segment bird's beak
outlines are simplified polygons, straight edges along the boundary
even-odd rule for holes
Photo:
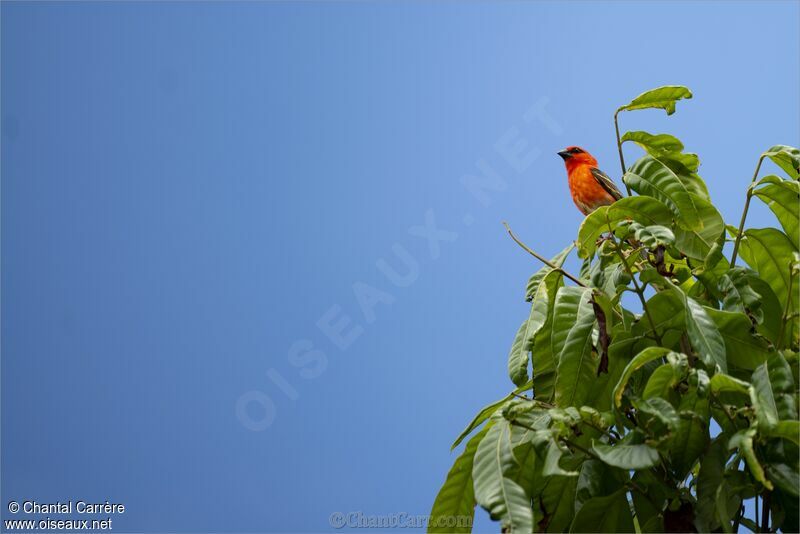
[[[563,159],[566,160],[571,157],[571,154],[565,150],[566,151],[560,151],[556,153]]]

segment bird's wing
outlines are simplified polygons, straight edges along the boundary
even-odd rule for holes
[[[595,167],[591,167],[591,172],[593,176],[602,187],[613,197],[618,200],[624,197],[611,178],[601,170]]]

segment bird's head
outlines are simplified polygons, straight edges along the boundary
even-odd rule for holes
[[[568,169],[573,168],[579,165],[586,165],[597,166],[597,160],[589,153],[580,147],[576,146],[570,146],[557,153],[562,157]]]

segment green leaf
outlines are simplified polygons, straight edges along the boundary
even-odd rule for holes
[[[546,430],[550,422],[551,418],[548,411],[541,406],[538,402],[533,402],[517,398],[510,402],[504,406],[501,413],[502,417],[511,422],[514,427],[518,425],[529,432],[523,432],[523,435],[528,436],[535,431],[542,430]]]
[[[672,152],[668,153],[663,153],[659,155],[659,159],[671,168],[682,180],[690,175],[694,175],[700,182],[700,186],[698,191],[694,191],[697,195],[708,199],[708,192],[704,183],[695,173],[699,170],[700,162],[699,157],[693,153],[687,153]]]
[[[777,464],[768,464],[765,468],[767,476],[777,487],[796,498],[800,495],[800,475],[797,470],[783,463]]]
[[[664,109],[668,115],[674,114],[676,107],[676,101],[683,99],[688,99],[692,98],[692,94],[690,90],[683,86],[665,86],[647,91],[634,98],[630,103],[620,107],[618,111],[644,109],[651,108]]]
[[[734,393],[746,396],[750,396],[750,384],[746,382],[722,373],[718,373],[710,378],[710,387],[712,392],[716,394],[721,393]]]
[[[700,163],[698,156],[692,153],[683,153],[673,152],[659,155],[658,158],[673,171],[690,192],[705,200],[710,200],[708,189],[704,181],[697,173]]]
[[[628,358],[622,357],[618,351],[612,351],[609,345],[608,360],[608,373],[604,373],[593,378],[590,392],[587,401],[588,404],[600,411],[607,412],[612,409],[612,392],[624,369],[628,362]]]
[[[662,336],[669,330],[683,331],[685,324],[685,307],[680,289],[672,289],[659,292],[654,295],[647,302],[647,308],[649,313],[645,314],[632,328],[632,333],[637,336],[642,336],[652,332],[651,322],[650,317],[655,327],[656,332]]]
[[[785,357],[776,350],[768,354],[767,361],[769,380],[772,388],[778,415],[780,420],[797,419],[798,415],[794,399],[796,389],[794,380],[791,369]]]
[[[691,194],[687,188],[670,168],[653,156],[648,155],[639,159],[626,173],[623,178],[623,182],[639,194],[656,198],[668,206],[674,213],[680,226],[689,230],[698,230],[703,228],[703,222],[695,201],[696,196]]]
[[[641,131],[634,131],[623,134],[622,142],[631,141],[636,143],[652,156],[658,159],[671,170],[690,192],[704,199],[709,200],[708,190],[705,183],[697,173],[700,163],[698,155],[690,153],[683,153],[683,144],[674,136],[667,134],[659,134],[655,135]]]
[[[732,533],[732,529],[730,523],[730,518],[732,514],[728,506],[728,493],[725,485],[721,485],[716,489],[715,502],[717,510],[717,515],[722,527],[724,533]]]
[[[637,429],[647,436],[647,443],[657,448],[669,444],[669,440],[679,425],[681,421],[677,412],[669,401],[660,397],[653,397],[649,399],[633,398],[632,403],[636,410]]]
[[[727,367],[725,343],[716,325],[704,307],[670,282],[666,283],[673,287],[672,291],[677,292],[677,296],[682,300],[685,308],[685,320],[687,333],[692,346],[698,353],[701,359],[713,374],[717,365],[722,372],[727,372]]]
[[[538,431],[518,426],[511,423],[511,444],[514,457],[518,465],[516,472],[509,477],[520,486],[528,496],[534,496],[539,494],[544,483],[542,472],[542,463],[537,453],[533,435]],[[541,412],[537,415],[530,413],[531,417],[521,417],[521,419],[531,419],[536,421],[531,428],[540,426],[545,428],[549,418],[545,412]]]
[[[775,215],[786,233],[796,246],[800,242],[800,182],[784,180],[774,175],[770,175],[760,179],[753,194],[766,203]]]
[[[591,290],[582,289],[569,292],[580,298],[575,316],[569,315],[570,319],[568,323],[565,315],[559,317],[559,303],[556,304],[556,318],[553,328],[568,329],[565,341],[559,357],[555,385],[555,394],[556,404],[561,407],[583,405],[596,375],[598,361],[593,357],[592,332],[595,321],[595,314],[590,300],[591,296]],[[557,298],[561,298],[561,292]]]
[[[694,260],[703,261],[716,244],[722,242],[725,228],[724,222],[720,214],[711,202],[695,194],[691,194],[692,200],[698,212],[703,227],[698,230],[689,230],[679,227],[675,228],[675,246],[683,254]]]
[[[526,300],[530,301],[533,299],[542,280],[554,270],[548,266],[544,266],[531,277],[528,282],[526,288]],[[570,243],[568,246],[550,260],[551,263],[558,267],[562,267],[569,254],[575,247],[575,243]]]
[[[494,414],[497,410],[515,397],[515,394],[519,394],[531,387],[530,383],[521,386],[505,397],[481,409],[470,423],[462,432],[451,446],[451,451],[455,449],[463,440],[467,436],[476,428]]]
[[[581,305],[588,297],[591,291],[589,288],[570,286],[559,288],[555,298],[554,312],[553,316],[551,340],[551,350],[552,354],[560,356],[565,344],[571,328],[576,322]]]
[[[728,436],[722,435],[712,441],[701,463],[697,479],[697,502],[695,510],[695,522],[700,532],[713,532],[720,523],[716,508],[716,492],[724,483],[725,465],[730,454],[727,446]],[[721,375],[717,375],[711,379],[713,384],[714,378]]]
[[[559,445],[556,440],[552,439],[547,447],[542,474],[547,477],[554,476],[562,476],[571,477],[578,476],[578,471],[568,471],[561,467],[560,462],[564,452]]]
[[[702,370],[694,369],[689,380],[689,390],[682,395],[678,409],[681,419],[669,448],[672,469],[678,479],[683,479],[693,467],[699,457],[706,448],[709,438],[708,426],[709,412],[707,395],[703,391],[707,386],[708,377]]]
[[[681,381],[683,374],[682,370],[679,366],[668,363],[657,368],[652,374],[648,380],[642,395],[643,399],[657,398],[667,398],[669,394]]]
[[[579,512],[583,505],[592,498],[596,497],[607,496],[622,488],[622,483],[618,475],[620,472],[600,461],[591,458],[586,460],[582,463],[576,489],[575,506],[575,513]],[[627,477],[624,473],[622,476]]]
[[[790,533],[795,533],[800,532],[800,503],[797,497],[790,495],[782,490],[778,490],[773,494],[773,498],[780,508],[783,518],[779,525],[774,525],[779,527],[781,532]],[[752,529],[754,533],[758,529]]]
[[[754,335],[752,323],[743,313],[716,310],[709,308],[704,308],[705,311],[714,322],[723,338],[725,347],[727,363],[731,366],[747,370],[752,370],[765,361],[770,352],[769,346],[763,338]]]
[[[634,196],[620,199],[611,205],[599,208],[586,217],[580,227],[577,244],[579,258],[589,258],[594,254],[596,241],[603,234],[609,232],[609,223],[613,229],[620,221],[633,220],[645,226],[659,225],[664,226],[670,226],[672,222],[672,212],[665,204],[654,198],[643,196]]]
[[[627,470],[645,469],[653,466],[657,464],[659,460],[658,451],[648,445],[643,444],[633,445],[627,445],[618,443],[614,445],[604,445],[593,441],[592,448],[593,452],[605,463],[614,467]]]
[[[530,380],[528,372],[529,363],[528,352],[525,347],[530,320],[525,320],[519,328],[516,335],[511,348],[508,359],[508,368],[509,376],[513,383],[518,386]]]
[[[794,420],[789,421],[780,421],[770,428],[764,431],[763,434],[769,437],[786,439],[800,445],[800,421]]]
[[[758,332],[774,343],[776,342],[781,328],[783,310],[780,302],[777,296],[768,283],[757,276],[755,273],[747,279],[754,292],[759,293],[760,299],[759,311],[762,316],[761,323],[757,326]]]
[[[774,487],[770,481],[766,478],[764,470],[757,458],[755,454],[753,440],[757,431],[753,428],[749,428],[738,432],[728,441],[728,449],[738,448],[754,478],[768,489],[772,490]]]
[[[475,501],[472,476],[473,460],[479,444],[491,427],[491,423],[486,426],[468,442],[463,453],[457,458],[449,472],[446,479],[435,500],[431,511],[428,532],[432,533],[443,532],[471,532],[471,526],[462,526],[462,518],[474,516]],[[454,522],[456,526],[445,526]]]
[[[488,511],[492,519],[501,521],[515,532],[531,532],[533,527],[533,518],[529,498],[521,486],[512,480],[517,464],[512,451],[510,439],[510,427],[506,421],[500,420],[490,428],[485,437],[480,441],[474,458],[473,475],[475,497],[478,504]]]
[[[642,242],[646,246],[650,248],[654,248],[659,245],[663,245],[668,246],[674,243],[675,237],[673,231],[667,227],[658,225],[643,226],[638,223],[634,222],[630,224],[630,228],[634,233],[635,240]]]
[[[676,152],[682,152],[684,148],[683,143],[677,138],[668,134],[652,134],[642,131],[629,131],[624,134],[621,139],[622,142],[630,141],[636,143],[648,153],[654,156],[658,156],[665,153]]]
[[[727,311],[734,311],[746,313],[751,313],[755,316],[759,316],[763,321],[763,315],[760,311],[761,301],[761,296],[751,286],[750,281],[754,276],[752,272],[742,267],[732,267],[718,280],[718,288],[724,295],[722,305],[723,309]]]
[[[777,165],[787,173],[794,180],[800,179],[800,150],[791,146],[781,145],[775,145],[762,154],[768,157]]]
[[[790,266],[793,262],[795,247],[785,234],[774,228],[766,228],[762,229],[750,229],[745,232],[740,244],[741,255],[745,262],[758,273],[770,286],[778,297],[782,307],[786,305],[788,294],[790,271]]]
[[[558,290],[563,284],[563,276],[560,272],[552,271],[544,278],[538,287],[532,305],[527,330],[525,334],[525,346],[526,350],[530,351],[534,344],[535,335],[542,329],[550,318],[554,305],[554,300]]]
[[[540,506],[546,516],[538,526],[542,527],[546,526],[546,532],[563,532],[567,530],[574,516],[574,502],[578,477],[550,477],[541,495]]]
[[[592,498],[585,502],[576,514],[569,532],[590,532],[611,533],[634,532],[634,525],[625,489],[621,489],[610,495]]]
[[[711,248],[703,261],[703,271],[714,271],[721,263],[726,270],[729,266],[729,263],[724,259],[723,252],[723,242],[716,242]]]
[[[656,421],[671,431],[679,424],[679,416],[670,402],[660,397],[651,397],[653,398],[637,400],[634,404],[641,416],[649,416],[650,419]],[[649,423],[646,422],[644,430],[648,430]],[[664,430],[659,426],[659,430]],[[662,436],[654,436],[657,438]]]
[[[634,372],[649,362],[665,357],[671,351],[662,347],[648,347],[635,356],[625,368],[614,390],[613,403],[618,409],[621,405],[622,397],[626,386],[630,378]]]
[[[631,492],[632,499],[635,513],[641,532],[646,533],[661,533],[665,531],[661,514],[670,493],[670,488],[666,486],[664,482],[650,470],[641,470],[634,472],[632,480],[641,491],[635,490]]]
[[[533,365],[533,385],[535,398],[544,401],[548,401],[553,397],[557,358],[558,354],[551,351],[551,338],[557,289],[563,285],[563,277],[558,273],[549,273],[538,287],[533,304],[533,313],[537,321],[544,318],[541,328],[534,324],[533,333],[533,338],[529,338],[531,354]]]
[[[727,365],[725,343],[721,334],[706,309],[694,300],[684,294],[684,300],[686,307],[685,317],[688,337],[692,345],[708,368],[713,372],[717,365],[722,372],[727,372]]]

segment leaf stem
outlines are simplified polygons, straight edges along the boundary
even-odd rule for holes
[[[769,521],[770,507],[771,493],[769,490],[765,490],[763,494],[762,503],[761,532],[769,532]]]
[[[614,115],[614,122],[616,137],[617,145],[619,156],[621,166],[622,176],[621,180],[625,186],[628,196],[631,196],[631,190],[627,183],[623,180],[626,170],[623,153],[619,127],[618,124],[618,115],[621,110],[622,109],[618,109]]]
[[[552,269],[562,274],[581,287],[588,287],[577,278],[560,267],[554,264],[547,259],[539,255],[522,242],[512,231],[507,222],[503,221],[503,224],[511,237],[521,248]]]
[[[731,267],[735,266],[740,242],[743,232],[745,221],[748,213],[749,207],[753,194],[753,185],[756,181],[763,161],[766,156],[762,154],[759,159],[750,185],[747,190],[746,201],[743,210],[738,229],[730,262]]]

